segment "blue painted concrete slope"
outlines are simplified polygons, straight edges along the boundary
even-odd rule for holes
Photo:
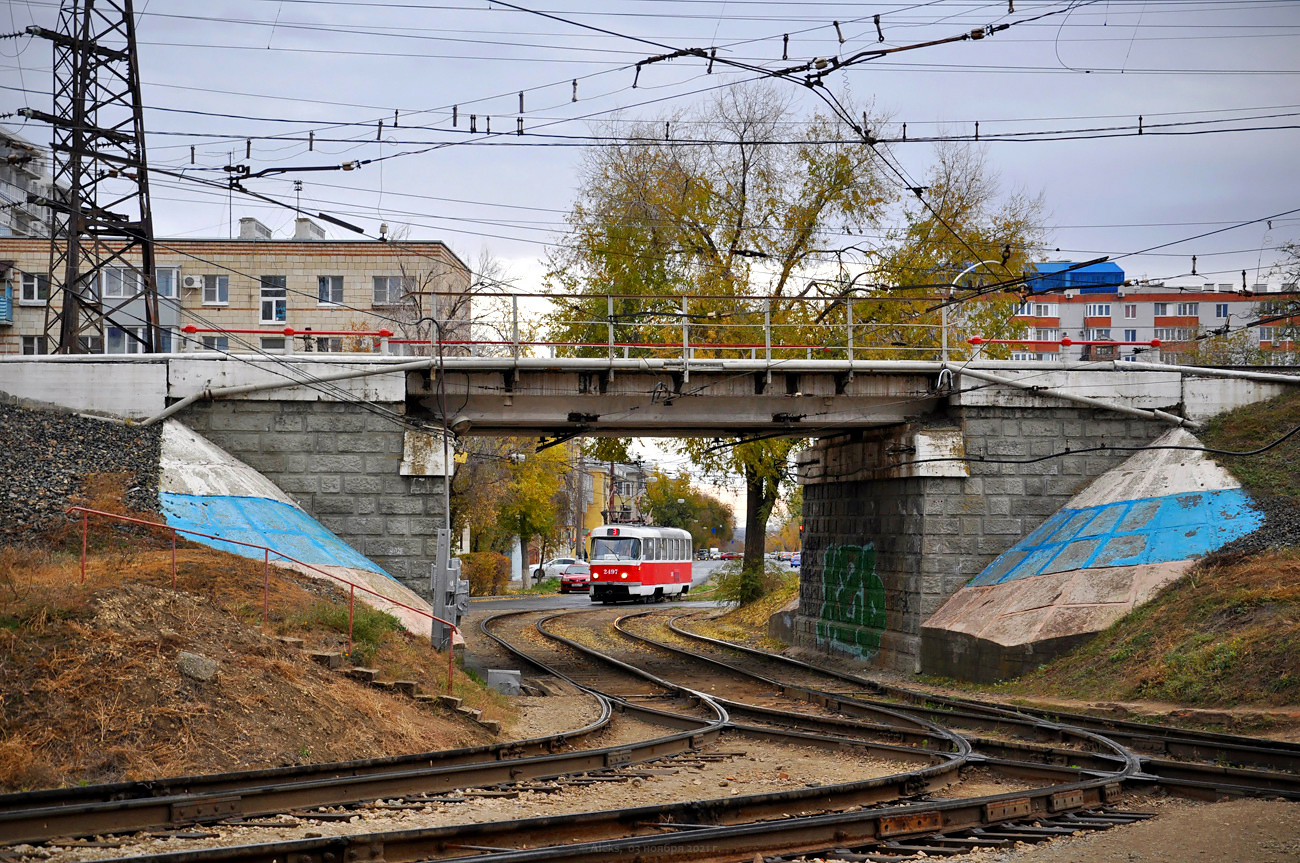
[[[359,553],[302,510],[286,503],[267,498],[220,495],[196,495],[162,492],[160,496],[163,511],[170,526],[218,536],[226,540],[268,546],[309,564],[346,567],[388,575],[383,569]],[[264,552],[217,540],[187,537],[193,541],[242,556],[261,559]]]
[[[1252,507],[1249,497],[1239,488],[1173,494],[1161,497],[1123,501],[1090,507],[1061,509],[1031,534],[994,560],[970,585],[992,585],[1038,575],[1091,568],[1124,566],[1189,560],[1212,551],[1257,529],[1263,522],[1263,516]]]

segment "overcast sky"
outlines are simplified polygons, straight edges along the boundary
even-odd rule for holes
[[[547,0],[517,3],[558,20],[480,0],[349,2],[338,0],[135,0],[150,164],[220,181],[232,160],[254,171],[386,158],[350,172],[288,174],[249,181],[248,186],[285,202],[294,202],[293,180],[302,180],[301,207],[343,218],[375,235],[383,221],[413,238],[446,240],[471,265],[484,248],[506,261],[524,289],[539,289],[544,251],[562,235],[584,143],[598,122],[685,110],[719,88],[751,76],[690,58],[646,65],[633,89],[635,63],[674,48],[717,48],[719,56],[777,69],[786,40],[791,62],[913,44],[1056,12],[984,38],[901,53],[833,73],[826,81],[895,120],[879,134],[970,133],[978,120],[982,137],[1029,132],[1088,140],[988,142],[986,154],[1007,188],[1044,194],[1053,259],[1084,260],[1108,253],[1133,277],[1172,278],[1188,274],[1195,253],[1200,273],[1221,284],[1262,281],[1280,243],[1300,238],[1300,213],[1253,222],[1300,206],[1300,3],[1293,0],[1098,0],[1094,2],[1003,2],[787,3],[776,0]],[[241,215],[256,215],[281,235],[291,232],[292,212],[159,174],[151,182],[159,236],[224,237]],[[45,40],[0,39],[0,113],[28,105],[49,111],[51,48]],[[57,2],[9,0],[5,31],[57,24]],[[894,144],[893,153],[910,174],[923,176],[931,155],[928,144]],[[49,129],[11,117],[2,121],[36,143],[49,144]],[[785,84],[795,99],[792,121],[821,105],[796,84]],[[1254,223],[1193,241],[1180,240],[1248,221]],[[527,135],[513,135],[521,115]],[[1146,134],[1133,135],[1139,114]]]
[[[773,68],[780,66],[785,34],[792,62],[906,45],[1057,12],[985,38],[903,53],[834,73],[826,80],[896,121],[878,134],[896,136],[907,121],[909,137],[937,132],[998,134],[1110,128],[1124,136],[1081,140],[989,143],[988,156],[1007,188],[1044,193],[1054,258],[1079,260],[1173,243],[1155,253],[1119,258],[1131,277],[1175,277],[1189,272],[1191,254],[1214,282],[1254,281],[1272,262],[1277,244],[1300,236],[1297,214],[1179,244],[1182,238],[1300,207],[1299,131],[1300,115],[1300,2],[1109,0],[1055,3],[958,0],[922,3],[786,3],[769,0],[548,0],[530,7],[567,20],[555,20],[481,0],[439,3],[317,0],[136,1],[150,163],[219,181],[231,160],[256,170],[392,157],[351,172],[290,174],[248,182],[249,187],[292,203],[294,178],[303,181],[302,207],[351,220],[375,235],[381,222],[408,227],[411,238],[444,239],[472,263],[484,247],[509,262],[525,288],[535,288],[546,246],[561,236],[583,143],[597,121],[662,114],[707,99],[709,89],[750,77],[689,58],[645,66],[634,90],[634,63],[671,48],[717,47],[720,55]],[[159,175],[152,182],[159,236],[225,236],[241,215],[256,215],[282,235],[290,230],[293,212]],[[27,105],[49,110],[50,43],[25,38],[0,41],[5,111]],[[57,2],[11,0],[7,13],[14,32],[31,23],[56,26]],[[892,150],[911,175],[922,175],[930,160],[929,145],[909,142]],[[48,129],[16,118],[4,121],[37,143],[48,143]],[[796,98],[793,121],[820,105],[795,84],[785,84]],[[523,89],[525,137],[514,136]],[[477,114],[477,135],[468,134],[469,114]],[[1131,134],[1141,114],[1145,135]]]

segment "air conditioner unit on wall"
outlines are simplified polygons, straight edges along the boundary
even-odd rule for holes
[[[203,285],[203,277],[200,275],[185,275],[182,279],[182,287],[187,290],[195,290],[202,289]]]

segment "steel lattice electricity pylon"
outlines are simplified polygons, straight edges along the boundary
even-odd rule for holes
[[[53,42],[53,114],[25,108],[23,115],[51,124],[54,171],[52,200],[43,201],[51,211],[50,290],[45,333],[60,353],[102,352],[110,326],[124,350],[154,352],[162,349],[154,258],[154,246],[132,0],[65,0],[61,7],[57,32],[31,26],[27,32]]]

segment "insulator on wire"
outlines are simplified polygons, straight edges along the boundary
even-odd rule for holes
[[[883,42],[885,41],[881,24],[880,15],[876,14],[873,19],[878,35],[878,42]]]
[[[843,45],[845,43],[845,39],[842,33],[840,22],[836,21],[833,21],[833,24],[836,31],[839,44]]]
[[[195,164],[195,146],[191,144],[190,151],[190,162],[192,165]]]
[[[309,151],[314,151],[314,131],[309,131]]]
[[[377,130],[376,141],[381,141],[382,139],[383,128],[384,124],[382,119],[378,121]]]
[[[452,112],[452,126],[455,127],[458,125],[458,106],[454,105]]]
[[[518,94],[519,106],[519,113],[521,114],[525,112],[524,103],[524,92],[521,90]]]
[[[477,114],[470,114],[470,133],[477,133]]]
[[[788,52],[789,34],[783,34],[783,53],[782,60],[788,60]]]
[[[490,115],[485,115],[486,130],[486,134],[491,134],[491,120]]]
[[[246,159],[251,159],[251,138],[246,140]]]
[[[571,102],[578,102],[578,83],[577,79],[573,79],[572,84],[572,95]]]
[[[902,140],[905,141],[907,140],[907,124],[904,122],[902,125]]]
[[[397,128],[399,124],[398,122],[399,112],[395,108],[394,112],[394,116],[393,127]]]
[[[714,60],[716,57],[716,48],[711,49],[709,58],[706,70],[706,74],[712,74],[714,62]]]
[[[524,133],[524,121],[522,117],[518,117],[517,120],[516,134],[522,136]]]
[[[636,89],[638,84],[639,79],[639,75],[642,67],[640,63],[638,63],[635,68],[634,79],[632,86],[632,89]]]

